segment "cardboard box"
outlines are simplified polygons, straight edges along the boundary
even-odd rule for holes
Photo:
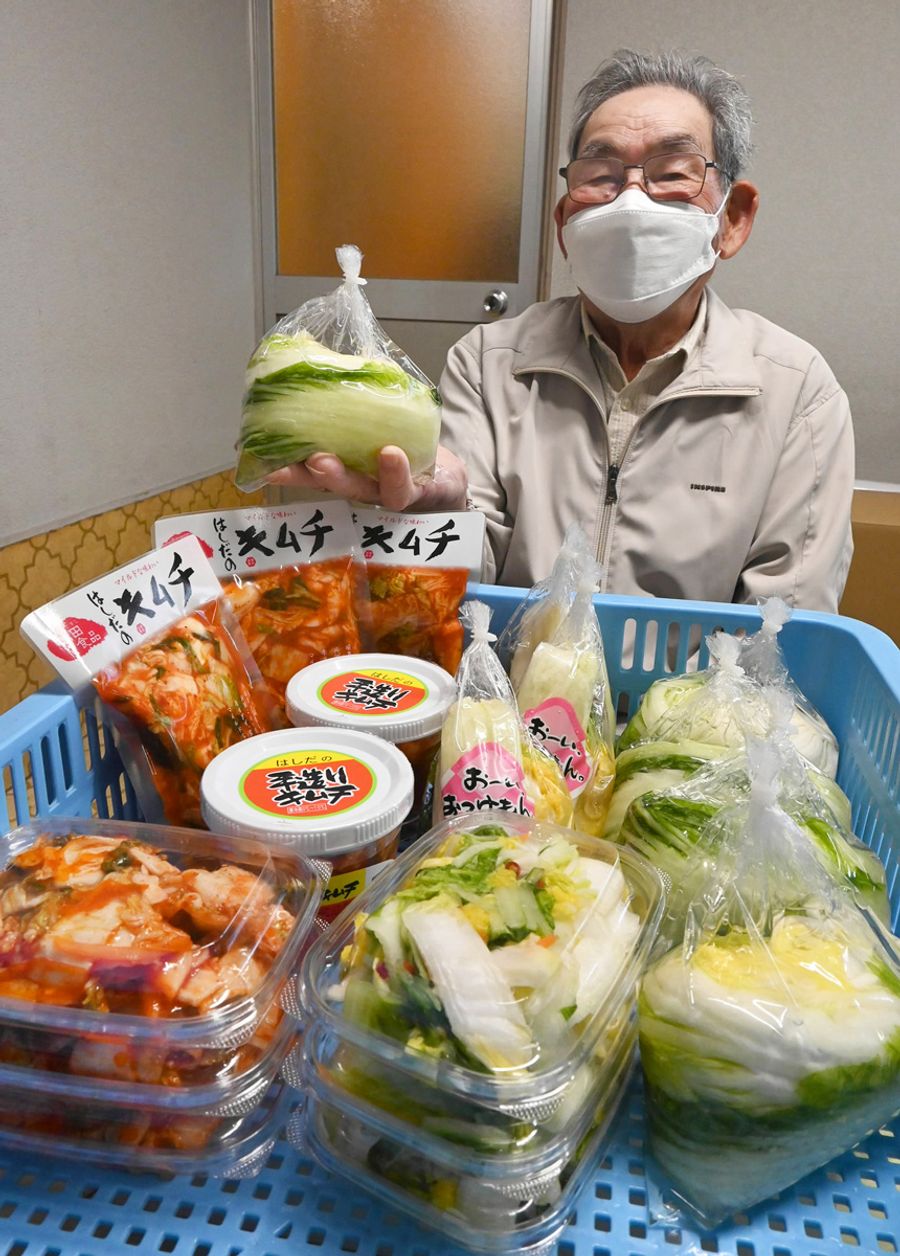
[[[847,583],[839,609],[842,614],[867,622],[881,629],[900,646],[900,491],[885,491],[857,489],[853,499],[852,522],[855,548]]]

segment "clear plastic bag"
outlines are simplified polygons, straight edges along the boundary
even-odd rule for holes
[[[321,659],[357,653],[370,648],[368,587],[365,568],[349,505],[336,499],[299,506],[257,507],[172,517],[157,521],[154,532],[157,545],[172,545],[188,533],[199,537],[234,611],[254,658],[273,697],[281,724],[286,727],[285,688],[292,677],[306,666]]]
[[[280,320],[262,339],[248,363],[235,481],[245,492],[258,488],[272,472],[320,452],[336,454],[351,470],[376,475],[378,451],[386,445],[398,446],[408,455],[413,475],[430,471],[434,465],[441,421],[440,398],[435,386],[382,331],[361,288],[367,282],[360,277],[362,254],[355,245],[343,245],[335,251],[345,281],[331,293],[309,301]]]
[[[449,711],[442,732],[434,801],[434,820],[476,812],[501,818],[505,815],[531,816],[565,825],[571,821],[573,805],[557,759],[545,752],[526,731],[509,681],[491,646],[490,608],[482,602],[465,603],[460,614],[473,639],[462,658],[457,675],[458,698]]]
[[[146,821],[204,828],[200,810],[200,779],[205,768],[217,754],[235,742],[278,727],[277,710],[219,582],[196,537],[186,535],[175,546],[156,549],[27,615],[21,631],[74,690],[93,686],[108,707],[118,747]]]
[[[602,639],[592,599],[601,571],[593,561],[584,565],[578,575],[578,587],[570,609],[555,631],[537,644],[515,692],[528,731],[558,760],[575,805],[573,827],[596,836],[603,830],[615,777],[614,748],[614,715]]]
[[[792,608],[777,596],[758,601],[762,624],[758,632],[742,640],[739,658],[741,664],[748,675],[762,685],[784,690],[791,698],[794,708],[791,718],[792,738],[798,750],[808,762],[833,779],[837,773],[839,751],[836,738],[821,715],[801,692],[788,673],[778,639],[779,633],[792,614]]]
[[[770,730],[770,712],[760,685],[748,677],[740,662],[741,641],[725,632],[718,632],[706,639],[712,662],[707,670],[657,680],[651,685],[619,739],[618,750],[622,751],[642,742],[661,741],[676,743],[688,741],[731,749],[741,748],[747,735],[763,736]]]
[[[535,650],[540,643],[550,639],[567,614],[575,595],[579,567],[592,560],[587,538],[579,524],[575,523],[568,527],[550,576],[534,585],[510,617],[498,640],[497,653],[516,690],[521,682]]]
[[[678,786],[640,794],[627,808],[618,839],[648,860],[664,875],[668,884],[667,909],[660,936],[671,946],[682,941],[687,907],[707,882],[716,878],[716,854],[708,837],[710,821],[725,808],[749,799],[750,777],[746,750],[710,761]],[[885,869],[876,853],[858,841],[850,830],[849,802],[833,781],[809,767],[788,738],[793,704],[783,690],[772,690],[769,697],[773,704],[773,741],[780,753],[778,803],[805,834],[821,866],[835,882],[851,891],[860,907],[869,908],[886,926],[891,921]],[[839,807],[838,795],[845,805]]]
[[[453,676],[459,664],[463,646],[463,632],[458,612],[470,580],[480,580],[484,537],[484,516],[475,510],[417,514],[358,508],[353,511],[367,568],[373,647],[381,652],[401,654],[437,663]]]
[[[771,713],[764,689],[775,687],[783,689],[792,698],[791,738],[799,753],[814,767],[832,778],[836,775],[838,752],[835,737],[789,678],[770,622],[764,622],[763,630],[743,640],[720,631],[707,639],[712,662],[708,670],[655,680],[619,739],[619,752],[644,741],[692,741],[729,748],[741,749],[746,736],[766,736],[771,729]]]
[[[748,745],[750,786],[745,798],[719,811],[699,839],[716,872],[689,904],[683,943],[652,963],[644,977],[639,1003],[639,1029],[647,1106],[653,1219],[671,1225],[683,1210],[706,1229],[774,1194],[851,1147],[900,1109],[900,973],[894,939],[822,865],[809,838],[781,806],[783,749],[776,740]]]

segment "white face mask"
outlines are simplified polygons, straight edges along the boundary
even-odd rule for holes
[[[709,213],[688,202],[654,202],[640,188],[628,187],[611,203],[588,208],[571,217],[561,231],[574,283],[588,299],[610,318],[623,323],[641,323],[664,311],[702,275],[711,270],[719,253],[711,248],[728,193],[715,213]]]

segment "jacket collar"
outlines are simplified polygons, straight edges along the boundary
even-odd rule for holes
[[[762,392],[762,380],[744,329],[727,305],[707,288],[706,326],[697,347],[689,357],[681,374],[662,393],[659,400],[685,395],[757,395]],[[514,375],[546,372],[571,376],[592,395],[597,385],[597,369],[582,329],[580,298],[572,297],[549,303],[552,308],[532,333],[524,338]]]

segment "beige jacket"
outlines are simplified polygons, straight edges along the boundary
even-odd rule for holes
[[[802,608],[835,611],[852,554],[850,510],[854,476],[853,434],[847,398],[821,356],[811,346],[752,312],[730,309],[709,290],[704,331],[681,371],[636,426],[617,468],[609,466],[603,394],[582,328],[578,298],[563,298],[532,306],[516,319],[476,327],[451,349],[441,384],[444,407],[443,441],[468,465],[471,503],[486,514],[488,543],[485,580],[526,587],[548,574],[570,520],[583,523],[606,570],[606,592],[728,602],[775,594]]]

